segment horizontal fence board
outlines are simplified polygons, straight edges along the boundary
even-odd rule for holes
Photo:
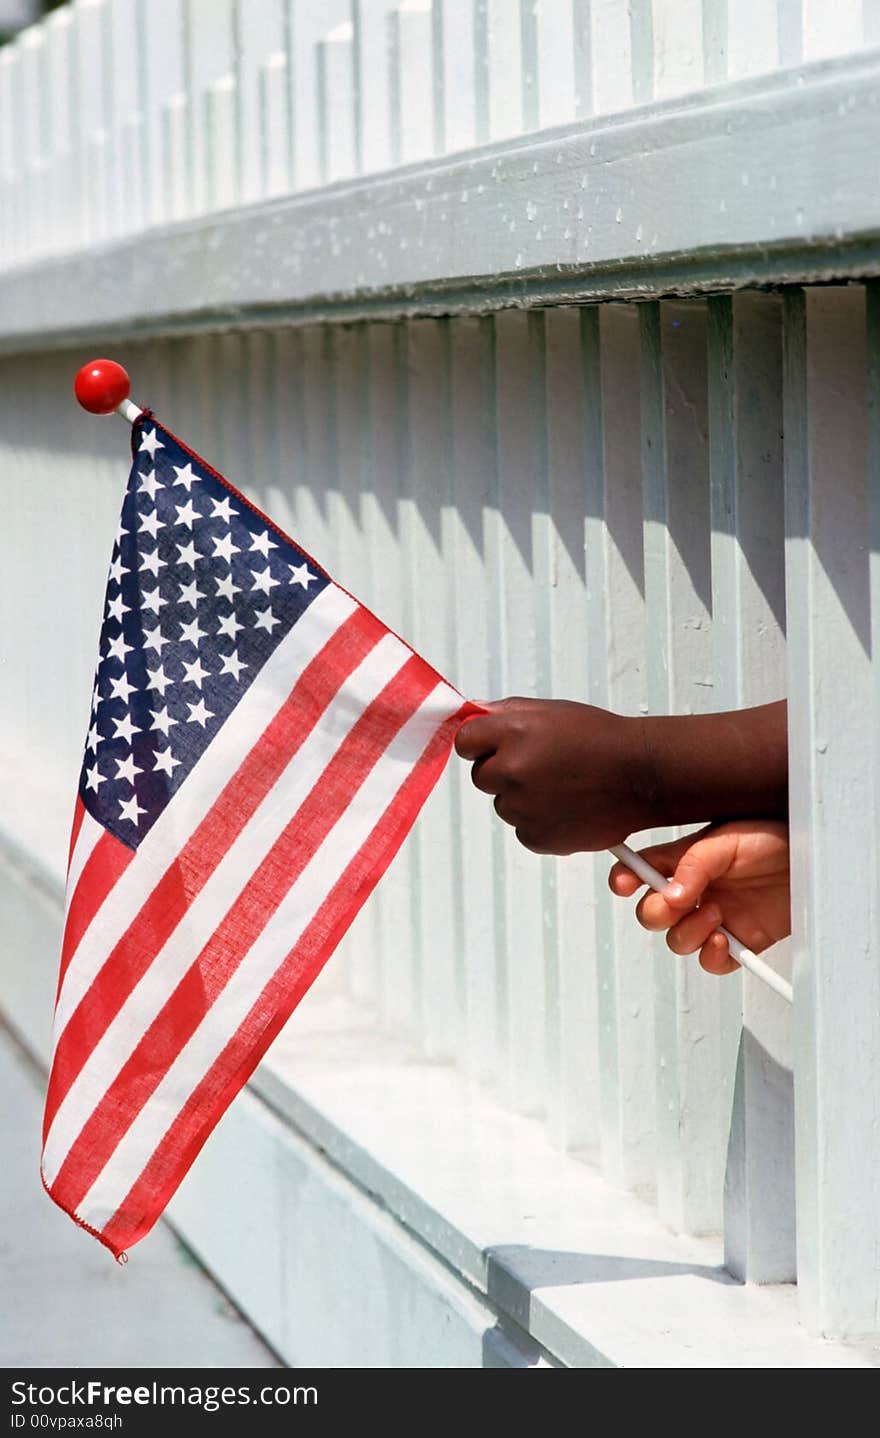
[[[652,295],[738,287],[751,283],[877,272],[872,160],[880,132],[876,60],[868,56],[830,62],[770,81],[747,81],[641,111],[629,121],[604,118],[530,142],[502,145],[484,154],[427,163],[414,169],[210,216],[48,263],[17,264],[15,284],[0,288],[0,346],[15,349],[124,335],[128,332],[261,322],[481,310],[528,302]],[[195,189],[222,183],[225,204],[237,193],[235,167],[219,171],[210,156],[235,153],[235,76],[230,72],[211,82],[193,127]],[[298,144],[319,152],[317,129],[305,140],[295,118]]]

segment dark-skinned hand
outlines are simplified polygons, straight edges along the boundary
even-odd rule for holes
[[[454,744],[459,755],[473,762],[472,778],[477,788],[494,797],[497,814],[515,828],[518,839],[534,852],[561,855],[610,847],[645,828],[757,815],[783,819],[787,816],[787,721],[785,701],[742,710],[714,714],[626,717],[572,701],[508,698],[486,706],[489,711],[462,724]]]
[[[476,788],[494,797],[494,807],[501,818],[514,827],[522,845],[537,853],[564,855],[579,851],[598,851],[623,841],[632,832],[649,824],[644,754],[637,721],[572,701],[511,698],[491,704],[489,713],[468,721],[459,729],[454,746],[461,757],[473,761],[472,778]]]

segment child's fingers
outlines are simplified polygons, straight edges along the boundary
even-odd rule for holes
[[[639,923],[645,928],[652,932],[662,932],[672,927],[681,917],[680,910],[670,907],[663,895],[650,891],[637,904],[635,912]]]
[[[678,955],[685,956],[699,951],[722,922],[720,910],[713,904],[708,904],[704,907],[693,911],[677,921],[669,930],[666,941],[669,948]]]
[[[612,892],[621,897],[632,897],[643,885],[643,881],[634,874],[623,863],[617,862],[613,866],[609,873],[608,882]]]
[[[682,848],[681,840],[673,843],[654,846],[638,851],[641,856],[668,879],[673,873]],[[609,872],[608,880],[609,886],[616,895],[623,897],[629,897],[636,893],[638,889],[644,886],[644,881],[636,876],[626,865],[619,861],[614,864]]]
[[[736,856],[740,836],[736,832],[721,830],[707,832],[704,837],[693,838],[680,857],[665,895],[671,905],[679,910],[684,908],[691,909],[697,904],[710,884],[728,872]]]
[[[718,976],[735,972],[740,967],[730,956],[728,942],[724,935],[716,932],[709,936],[700,951],[700,964],[708,973]]]

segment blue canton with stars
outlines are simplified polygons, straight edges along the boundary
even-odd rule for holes
[[[137,446],[112,555],[89,728],[78,792],[91,815],[126,845],[135,849],[202,755],[270,655],[318,593],[331,581],[320,569],[152,418],[135,422]]]

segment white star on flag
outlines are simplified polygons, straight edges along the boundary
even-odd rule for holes
[[[144,644],[145,648],[154,648],[160,656],[162,649],[168,646],[170,641],[161,634],[161,630],[158,621],[153,628],[144,630]]]
[[[235,594],[241,592],[240,587],[235,584],[231,572],[224,577],[217,580],[217,595],[233,602]]]
[[[166,690],[174,681],[168,677],[161,667],[154,671],[148,669],[148,685],[149,689],[158,693],[163,697]]]
[[[279,586],[279,580],[272,578],[268,565],[264,570],[253,575],[253,587],[268,595],[270,589]]]
[[[167,710],[159,710],[157,711],[150,711],[152,720],[153,721],[150,726],[151,730],[159,732],[168,737],[170,726],[175,723],[179,722],[170,715]]]
[[[184,662],[185,675],[182,682],[191,682],[201,688],[205,678],[209,677],[210,671],[204,669],[198,656],[190,663]]]
[[[237,633],[241,631],[245,626],[239,623],[234,613],[220,618],[219,623],[218,633],[235,640]]]
[[[174,485],[183,485],[189,494],[193,483],[198,481],[199,477],[193,473],[191,463],[188,463],[183,467],[174,466],[175,478]]]
[[[191,527],[193,522],[201,516],[192,503],[191,499],[188,498],[185,504],[181,506],[175,506],[177,518],[175,523]]]
[[[200,640],[206,637],[205,631],[200,628],[197,618],[189,622],[181,624],[181,629],[180,640],[191,643],[197,647]]]
[[[156,452],[164,448],[159,440],[155,429],[149,430],[143,429],[139,448],[139,452],[148,454],[151,459],[155,459]]]
[[[117,760],[116,778],[127,779],[133,786],[135,774],[144,772],[140,767],[135,766],[134,756],[130,753],[122,760]]]
[[[126,801],[120,801],[120,817],[128,820],[137,824],[137,816],[148,811],[139,805],[136,794]]]
[[[100,774],[97,764],[96,763],[86,770],[86,782],[89,789],[97,793],[99,785],[106,782],[106,777]]]
[[[211,499],[212,509],[211,518],[219,518],[228,524],[231,520],[233,515],[233,509],[230,499],[227,497],[222,500]]]
[[[255,628],[264,629],[271,634],[273,628],[277,626],[280,622],[273,614],[271,608],[265,610],[256,612]]]
[[[236,651],[231,654],[222,656],[222,663],[221,674],[231,674],[238,682],[242,670],[246,667],[240,659]]]
[[[116,659],[124,663],[126,654],[131,653],[134,647],[125,642],[124,634],[120,634],[110,639],[107,652],[107,657]]]
[[[140,474],[139,492],[147,493],[151,501],[155,501],[156,492],[160,487],[160,483],[154,471],[150,471]]]
[[[233,553],[240,552],[239,547],[234,545],[231,533],[228,533],[221,538],[214,538],[213,542],[214,546],[214,556],[222,558],[231,563]]]
[[[198,601],[206,597],[204,593],[198,589],[195,578],[191,583],[180,585],[177,604],[187,604],[194,608],[198,608]]]
[[[156,578],[158,578],[159,569],[162,563],[157,550],[150,553],[143,553],[140,558],[140,572],[150,572]]]
[[[111,692],[110,697],[114,699],[121,699],[127,703],[130,695],[136,691],[136,686],[130,683],[126,672],[121,675],[111,679]]]
[[[260,553],[267,559],[269,558],[269,550],[277,549],[278,545],[270,542],[268,530],[265,530],[253,537],[250,547],[250,552],[256,551]]]
[[[189,718],[188,722],[194,723],[198,723],[204,727],[208,721],[216,716],[208,710],[203,699],[200,699],[196,704],[188,703],[189,714]]]
[[[307,564],[305,563],[298,566],[288,565],[291,571],[292,581],[306,589],[317,577],[310,572]]]
[[[158,587],[154,590],[148,591],[142,591],[142,604],[143,608],[154,612],[158,615],[160,609],[166,605],[168,601],[162,596]]]
[[[135,730],[130,714],[127,712],[121,717],[113,719],[115,730],[114,737],[123,739],[128,743],[130,743]]]

